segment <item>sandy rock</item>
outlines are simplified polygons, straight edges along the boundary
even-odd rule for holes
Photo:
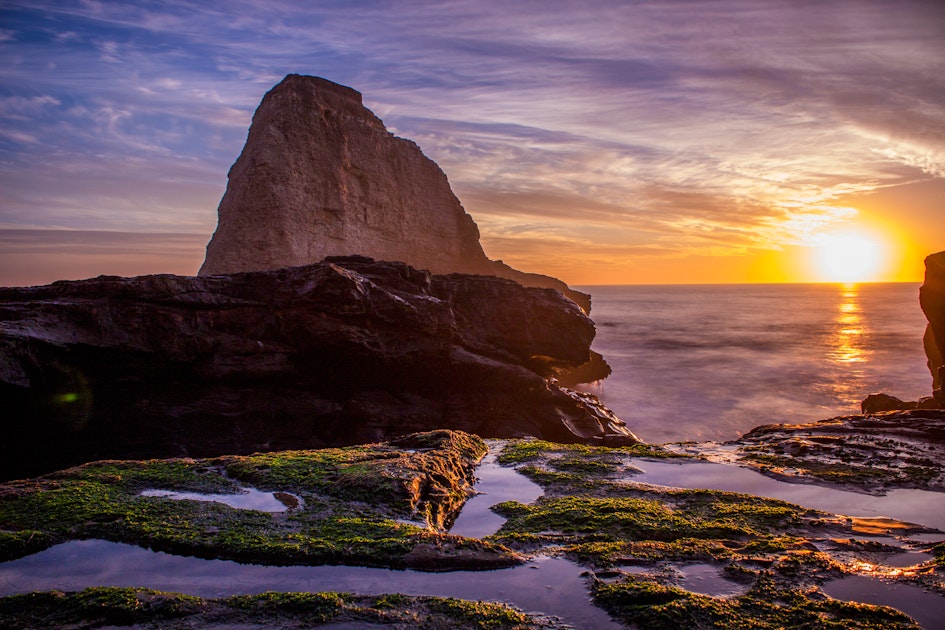
[[[318,77],[289,75],[266,94],[256,112],[243,151],[230,170],[227,189],[218,209],[218,228],[209,243],[200,276],[264,270],[312,264],[327,256],[360,254],[383,260],[396,260],[437,274],[458,273],[497,275],[526,285],[559,289],[588,312],[591,298],[551,277],[521,272],[486,257],[480,244],[478,228],[452,192],[445,173],[413,143],[388,132],[379,118],[363,105],[360,92]]]

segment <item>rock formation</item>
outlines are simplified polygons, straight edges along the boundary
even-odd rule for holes
[[[362,105],[361,93],[318,77],[289,75],[266,94],[256,112],[243,151],[230,170],[227,189],[218,208],[218,226],[209,244],[200,276],[272,269],[312,264],[326,256],[360,254],[383,260],[395,260],[439,274],[449,273],[486,274],[512,279],[524,285],[557,288],[589,312],[590,296],[570,289],[556,278],[520,272],[486,257],[479,242],[479,229],[452,192],[445,174],[412,142],[389,133],[380,119]]]
[[[919,291],[920,306],[929,322],[923,337],[923,343],[933,381],[932,396],[921,398],[917,401],[904,401],[885,393],[871,394],[861,402],[861,410],[866,414],[884,411],[945,408],[945,332],[945,251],[928,256],[925,260],[926,273],[924,282]]]
[[[548,376],[586,361],[595,326],[578,307],[555,290],[525,287],[503,278],[457,274],[437,276],[405,265],[349,256],[282,270],[196,277],[161,275],[132,278],[106,277],[34,287],[0,289],[0,406],[4,411],[4,438],[0,444],[0,477],[25,476],[93,459],[121,457],[198,456],[360,443],[432,428],[455,428],[492,437],[533,436],[561,442],[635,442],[625,425],[590,397],[561,388]]]
[[[940,405],[945,407],[945,366],[942,361],[945,356],[945,251],[929,255],[925,260],[926,273],[924,283],[920,289],[920,305],[929,322],[924,338],[924,342],[929,368],[933,378],[933,396]]]

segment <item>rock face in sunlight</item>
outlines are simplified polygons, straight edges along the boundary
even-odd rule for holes
[[[432,428],[458,428],[484,436],[505,437],[531,435],[558,442],[635,442],[631,432],[593,399],[562,388],[547,376],[587,361],[595,326],[578,307],[555,290],[525,287],[508,280],[476,275],[432,275],[400,263],[377,262],[365,257],[331,258],[320,264],[272,271],[198,277],[162,275],[131,278],[107,277],[28,288],[0,288],[0,403],[5,417],[0,462],[3,477],[30,475],[85,460],[120,457],[197,456],[360,443]]]
[[[384,260],[396,260],[437,273],[462,273],[492,275],[511,279],[524,285],[557,288],[589,312],[591,299],[554,278],[520,272],[486,257],[479,242],[479,229],[452,192],[444,172],[413,143],[388,132],[380,119],[363,105],[360,92],[317,77],[289,75],[264,96],[254,116],[244,149],[230,171],[227,189],[218,209],[218,226],[209,244],[200,275],[266,270],[312,264],[326,256],[358,254]]]
[[[945,355],[945,251],[928,256],[925,260],[926,271],[924,283],[920,289],[920,304],[929,322],[924,339],[924,343],[929,367],[933,378],[934,398],[941,406],[945,406],[945,393],[942,388],[945,384],[945,367],[942,362]]]

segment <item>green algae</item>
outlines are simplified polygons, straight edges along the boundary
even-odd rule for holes
[[[376,624],[402,628],[489,628],[497,630],[511,629],[550,628],[556,625],[547,620],[528,615],[505,605],[434,597],[413,597],[399,594],[370,596],[331,592],[311,593],[270,592],[217,599],[208,599],[138,588],[109,588],[89,588],[72,594],[56,591],[0,597],[0,627],[21,628],[45,628],[54,627],[93,628],[108,625],[146,628],[263,625],[267,627],[306,628],[323,624]]]
[[[477,437],[450,431],[438,431],[384,444],[318,451],[298,451],[198,460],[191,459],[92,463],[39,478],[0,484],[0,549],[3,559],[13,559],[65,540],[97,538],[140,545],[167,552],[271,564],[350,564],[399,568],[410,566],[419,546],[424,550],[422,563],[430,564],[430,554],[441,554],[445,567],[465,562],[477,566],[508,566],[518,561],[512,553],[492,544],[450,536],[437,530],[461,508],[473,479],[475,465],[487,449]],[[142,490],[150,488],[207,492],[235,492],[247,481],[260,488],[294,493],[301,500],[297,508],[278,513],[236,509],[220,503],[140,496]],[[419,519],[414,525],[403,519]]]
[[[680,588],[628,575],[619,582],[595,584],[592,590],[595,601],[616,618],[626,623],[657,630],[677,630],[681,628],[739,628],[763,630],[776,630],[784,628],[817,628],[841,630],[853,629],[872,630],[920,628],[910,617],[892,608],[839,601],[819,596],[816,590],[786,589],[765,578],[759,579],[745,595],[727,598],[714,597],[692,593]]]
[[[499,457],[542,486],[545,495],[530,505],[507,501],[493,508],[508,520],[491,539],[529,553],[561,553],[595,570],[593,592],[596,603],[622,622],[650,628],[771,628],[794,627],[854,628],[916,628],[910,617],[892,609],[833,600],[820,593],[817,585],[846,573],[844,567],[812,545],[811,539],[853,533],[853,523],[782,501],[745,494],[702,489],[674,489],[632,482],[633,461],[619,454],[568,447],[543,448],[540,443],[509,443],[509,455]],[[715,597],[693,593],[660,581],[674,574],[673,567],[697,563],[714,565],[727,579],[749,586],[749,592],[737,597]],[[627,575],[622,566],[653,567],[647,575]],[[591,462],[574,462],[586,456]]]
[[[505,465],[518,464],[543,459],[553,455],[566,455],[569,461],[577,461],[578,456],[585,459],[604,457],[611,458],[615,455],[638,457],[667,458],[687,457],[669,451],[657,445],[645,444],[641,443],[632,445],[616,447],[606,447],[581,444],[561,444],[540,440],[529,439],[525,440],[511,440],[506,443],[497,458],[498,462]]]

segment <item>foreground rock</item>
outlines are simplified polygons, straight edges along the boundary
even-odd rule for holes
[[[444,527],[454,519],[471,491],[476,464],[487,451],[481,439],[459,432],[439,431],[408,436],[393,443],[309,451],[295,451],[205,459],[129,460],[96,462],[37,478],[0,484],[0,560],[10,560],[68,540],[105,539],[177,554],[271,565],[305,565],[338,564],[433,570],[460,569],[490,569],[514,565],[521,559],[503,547],[445,533]],[[227,500],[245,491],[246,486],[271,493],[281,504],[274,510],[236,509]],[[186,497],[175,498],[172,492],[188,492]]]
[[[490,261],[481,248],[478,229],[450,188],[446,175],[411,141],[392,135],[372,112],[363,106],[360,92],[318,77],[289,75],[266,94],[254,116],[245,147],[229,173],[228,187],[218,209],[219,225],[209,244],[200,275],[266,270],[312,264],[327,256],[358,254],[385,260],[395,260],[440,274],[457,272],[501,276],[525,285],[559,289],[589,312],[590,297],[551,277],[520,272],[499,261]]]
[[[548,619],[527,614],[505,605],[436,597],[412,597],[398,594],[373,596],[331,592],[267,593],[211,599],[139,588],[97,587],[73,593],[56,591],[25,594],[0,598],[0,626],[7,628],[51,628],[55,627],[88,628],[126,626],[142,629],[185,628],[260,628],[305,629],[325,625],[332,627],[412,629],[419,628],[484,628],[518,630],[572,627]]]
[[[914,410],[841,417],[805,424],[776,424],[757,427],[736,441],[728,443],[725,455],[766,474],[792,481],[826,483],[868,493],[881,494],[892,488],[913,488],[945,492],[945,410]],[[712,459],[720,459],[719,453],[706,452]]]
[[[552,290],[523,287],[509,280],[469,275],[434,276],[404,265],[356,257],[333,259],[307,267],[213,277],[148,276],[133,278],[106,277],[30,288],[0,289],[0,405],[4,410],[0,476],[27,476],[94,459],[213,455],[361,443],[433,428],[457,428],[484,436],[505,437],[528,435],[564,442],[599,439],[636,441],[624,425],[591,397],[566,390],[547,377],[587,361],[595,326],[574,303]]]
[[[543,496],[529,505],[511,501],[496,505],[496,512],[509,519],[491,539],[528,554],[553,551],[588,567],[593,600],[615,619],[632,627],[674,630],[681,628],[746,628],[776,630],[786,628],[919,628],[906,614],[889,608],[835,600],[825,594],[831,582],[849,575],[867,574],[944,593],[943,566],[931,553],[939,554],[940,544],[907,541],[904,537],[937,532],[891,519],[857,519],[817,511],[782,501],[745,494],[703,489],[680,489],[634,481],[638,455],[661,456],[658,448],[645,453],[640,448],[604,449],[579,445],[537,444],[532,441],[511,441],[499,455],[499,462],[514,463],[518,470],[542,486]],[[885,558],[919,549],[912,566],[886,566]],[[869,536],[883,533],[882,543]]]

